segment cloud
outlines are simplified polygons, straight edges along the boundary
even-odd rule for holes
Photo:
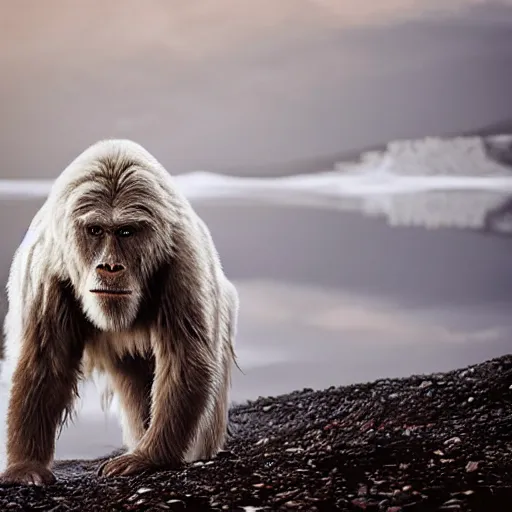
[[[204,0],[200,2],[183,2],[179,0],[149,0],[142,2],[135,0],[89,0],[83,3],[69,2],[65,0],[48,0],[44,2],[0,0],[2,19],[0,23],[0,62],[6,59],[12,63],[18,58],[37,54],[46,60],[78,51],[99,58],[96,52],[99,48],[105,56],[111,54],[129,56],[136,52],[161,48],[183,59],[204,58],[215,53],[229,51],[269,32],[284,34],[301,34],[313,29],[345,27],[351,25],[388,23],[392,21],[458,12],[461,8],[482,3],[475,0],[391,0],[355,2],[351,0],[232,0]]]
[[[381,297],[358,295],[348,291],[328,289],[310,285],[285,283],[261,280],[238,280],[236,284],[242,304],[241,316],[245,331],[251,330],[251,326],[264,325],[268,328],[288,325],[292,330],[299,331],[303,328],[311,328],[328,333],[338,333],[340,344],[346,340],[353,340],[355,336],[363,336],[367,339],[373,339],[380,343],[412,345],[430,340],[435,344],[468,343],[498,340],[504,335],[506,329],[497,326],[478,328],[466,325],[463,318],[454,326],[455,309],[451,318],[442,317],[427,310],[413,309]]]

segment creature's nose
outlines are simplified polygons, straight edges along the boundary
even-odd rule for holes
[[[124,271],[125,267],[121,264],[117,264],[101,263],[96,268],[96,272],[102,274],[118,274]]]

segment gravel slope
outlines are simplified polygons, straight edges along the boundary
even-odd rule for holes
[[[47,488],[0,487],[0,510],[102,511],[107,510],[241,510],[251,506],[271,510],[358,510],[391,512],[448,510],[473,511],[503,511],[512,509],[512,356],[504,356],[468,368],[444,373],[378,381],[320,391],[304,390],[272,398],[262,398],[231,409],[233,435],[227,447],[214,461],[194,464],[185,469],[117,480],[100,480],[93,474],[99,461],[61,461],[56,464],[59,483]]]

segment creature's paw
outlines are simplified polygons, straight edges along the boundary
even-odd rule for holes
[[[98,475],[107,477],[126,476],[139,474],[145,472],[153,472],[159,469],[156,465],[146,458],[139,454],[129,453],[108,460],[102,463],[98,470]]]
[[[55,483],[56,479],[53,473],[45,466],[38,463],[30,462],[25,463],[20,463],[7,467],[3,474],[0,474],[0,486],[5,485],[35,485],[39,486],[48,485]]]

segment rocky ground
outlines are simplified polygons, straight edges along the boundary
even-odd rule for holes
[[[194,464],[182,470],[115,480],[99,480],[94,474],[99,461],[63,461],[56,464],[59,483],[47,488],[0,487],[0,510],[104,511],[109,510],[248,510],[273,510],[414,512],[419,511],[512,511],[512,356],[506,356],[474,366],[446,373],[395,379],[317,391],[307,389],[274,398],[262,398],[231,410],[233,436],[225,450],[213,461]]]

